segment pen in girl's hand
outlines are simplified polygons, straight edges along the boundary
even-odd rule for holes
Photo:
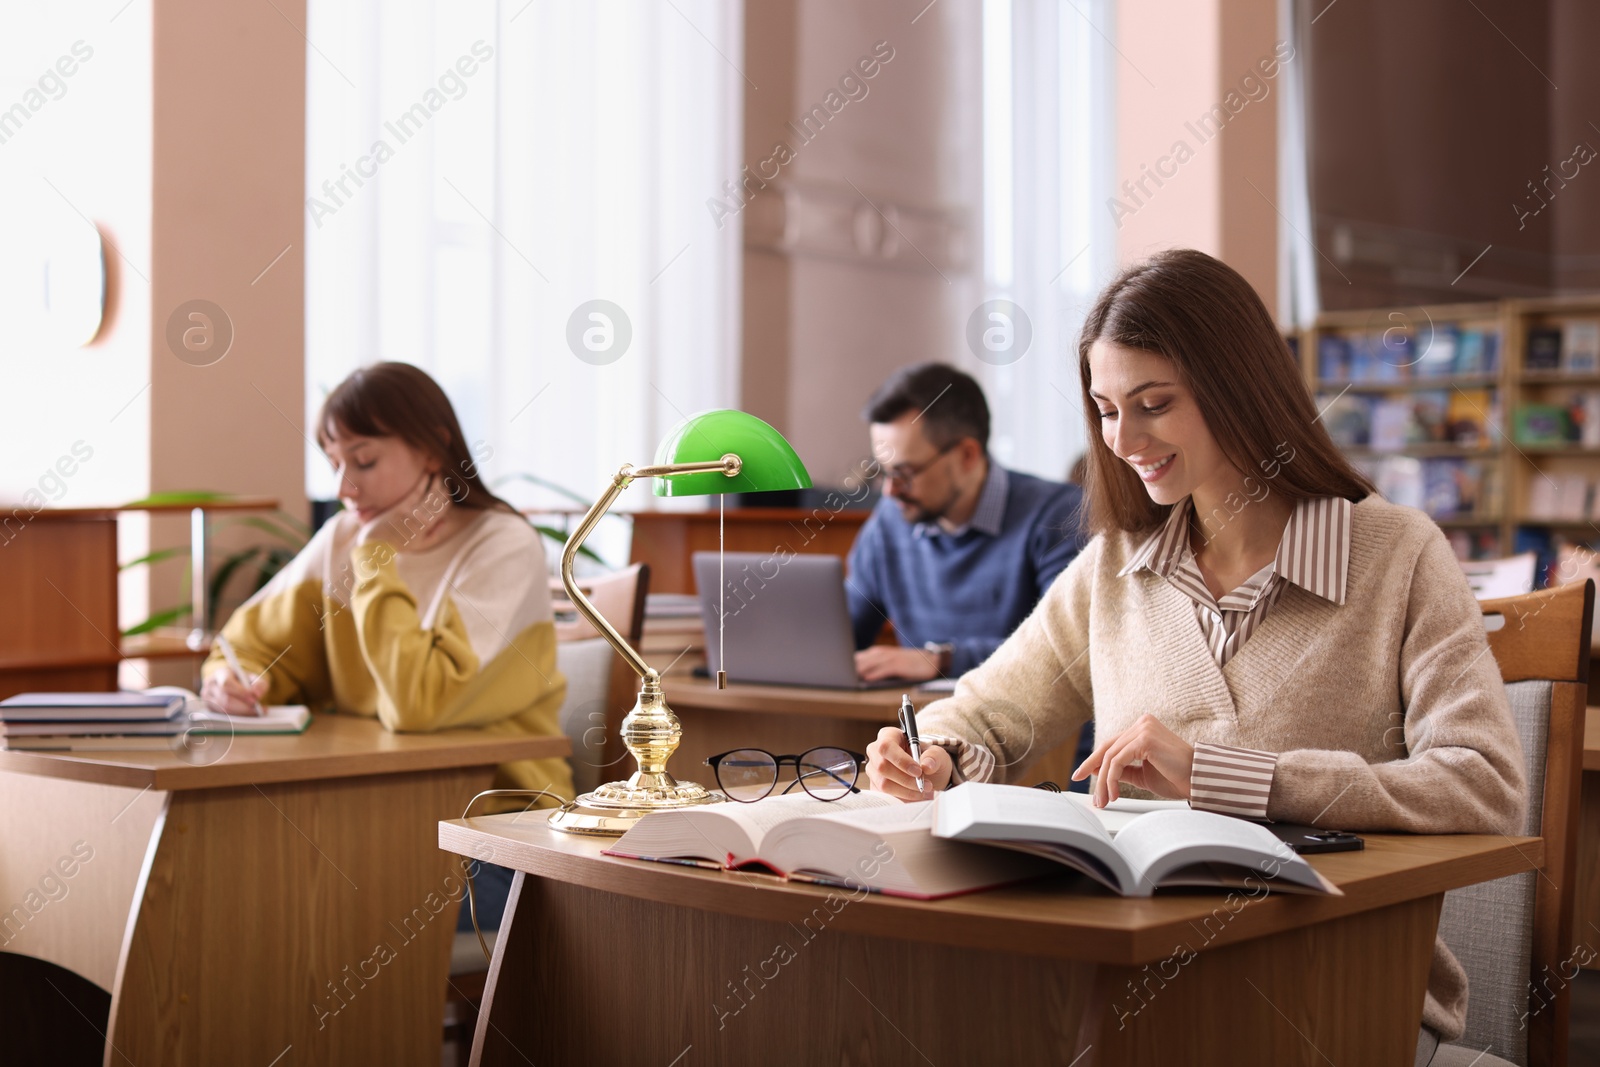
[[[230,669],[242,686],[249,690],[253,689],[253,682],[245,672],[238,659],[231,643],[222,633],[217,632],[215,640],[222,651]],[[252,696],[254,702],[259,710],[259,701]]]
[[[917,729],[914,711],[908,695],[903,693],[899,714],[901,728],[907,738],[913,760],[918,764],[917,786],[919,795],[924,793],[924,783],[920,768],[920,739]]]

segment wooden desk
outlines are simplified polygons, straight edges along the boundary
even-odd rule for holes
[[[1543,840],[1494,836],[1368,835],[1366,851],[1311,858],[1345,892],[1341,898],[1177,892],[1151,899],[1118,899],[1073,874],[943,901],[919,902],[784,883],[768,878],[600,856],[605,841],[556,834],[538,817],[494,816],[439,824],[440,847],[517,868],[474,1044],[472,1064],[672,1063],[692,1045],[692,1063],[1010,1064],[1410,1064],[1443,892],[1533,868],[1543,863]]]
[[[671,673],[663,679],[664,695],[685,728],[682,740],[667,769],[676,777],[714,786],[710,769],[702,764],[706,756],[740,747],[759,747],[775,753],[798,753],[815,746],[832,745],[862,753],[884,725],[895,725],[901,689],[847,690],[732,683],[719,692],[713,680]],[[1026,784],[1050,779],[1065,787],[1075,766],[1076,736],[1028,766]],[[912,700],[919,707],[949,694],[911,689]],[[614,766],[632,767],[620,745],[617,753],[625,758]]]
[[[167,751],[63,754],[0,752],[0,810],[5,813],[4,847],[0,849],[0,949],[47,959],[87,978],[112,993],[106,1064],[270,1064],[292,1045],[291,1064],[438,1064],[448,963],[460,896],[459,862],[437,850],[435,824],[490,784],[494,765],[507,760],[568,755],[566,737],[516,739],[469,730],[396,736],[364,716],[318,715],[304,735],[213,738],[184,758]]]
[[[1573,929],[1578,940],[1600,936],[1594,932],[1600,925],[1600,707],[1589,706],[1586,713],[1577,864],[1578,879],[1575,896]],[[1587,968],[1600,971],[1600,959],[1594,959]]]

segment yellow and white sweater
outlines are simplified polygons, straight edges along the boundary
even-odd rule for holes
[[[544,552],[537,533],[519,514],[491,509],[469,516],[467,525],[443,542],[424,550],[399,553],[385,541],[356,546],[359,524],[353,512],[340,512],[327,522],[291,562],[232,615],[223,629],[245,670],[269,678],[266,703],[304,703],[314,708],[377,717],[386,728],[399,732],[424,732],[464,726],[510,736],[559,735],[558,715],[567,685],[556,667],[555,635]],[[573,793],[570,768],[562,758],[507,762],[498,769],[496,788],[548,788],[570,799]],[[228,668],[216,649],[202,667],[205,676]]]

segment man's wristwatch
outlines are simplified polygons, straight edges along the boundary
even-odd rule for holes
[[[937,669],[940,675],[947,675],[950,669],[953,652],[953,645],[949,642],[944,643],[929,641],[924,644],[923,650],[935,656]]]

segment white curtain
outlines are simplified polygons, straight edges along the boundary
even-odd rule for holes
[[[983,0],[983,300],[1010,300],[1025,315],[1032,334],[1027,351],[1015,358],[992,355],[973,364],[988,393],[993,415],[992,452],[1003,465],[1060,480],[1086,446],[1076,359],[1077,332],[1084,313],[1115,266],[1115,230],[1106,208],[1114,166],[1113,0],[1076,0],[1061,4],[1016,0]],[[1022,329],[1021,321],[992,320],[999,329]]]
[[[742,5],[718,0],[577,4],[546,0],[310,0],[308,20],[307,383],[308,427],[325,393],[357,365],[382,359],[412,362],[431,372],[449,394],[490,480],[531,473],[593,500],[620,464],[649,462],[656,443],[682,415],[732,403],[737,394],[740,227],[714,225],[703,205],[737,171],[742,123]],[[499,484],[512,502],[533,508],[569,503],[517,480]],[[308,443],[307,488],[319,498],[333,491],[326,463]]]
[[[1314,20],[1306,0],[1279,0],[1280,37],[1294,46],[1295,62],[1282,65],[1282,94],[1278,110],[1279,159],[1278,176],[1278,199],[1290,224],[1278,228],[1279,298],[1279,320],[1284,327],[1306,329],[1312,326],[1320,309],[1316,253],[1311,243],[1315,238],[1308,177],[1309,68],[1312,61],[1310,23]]]

